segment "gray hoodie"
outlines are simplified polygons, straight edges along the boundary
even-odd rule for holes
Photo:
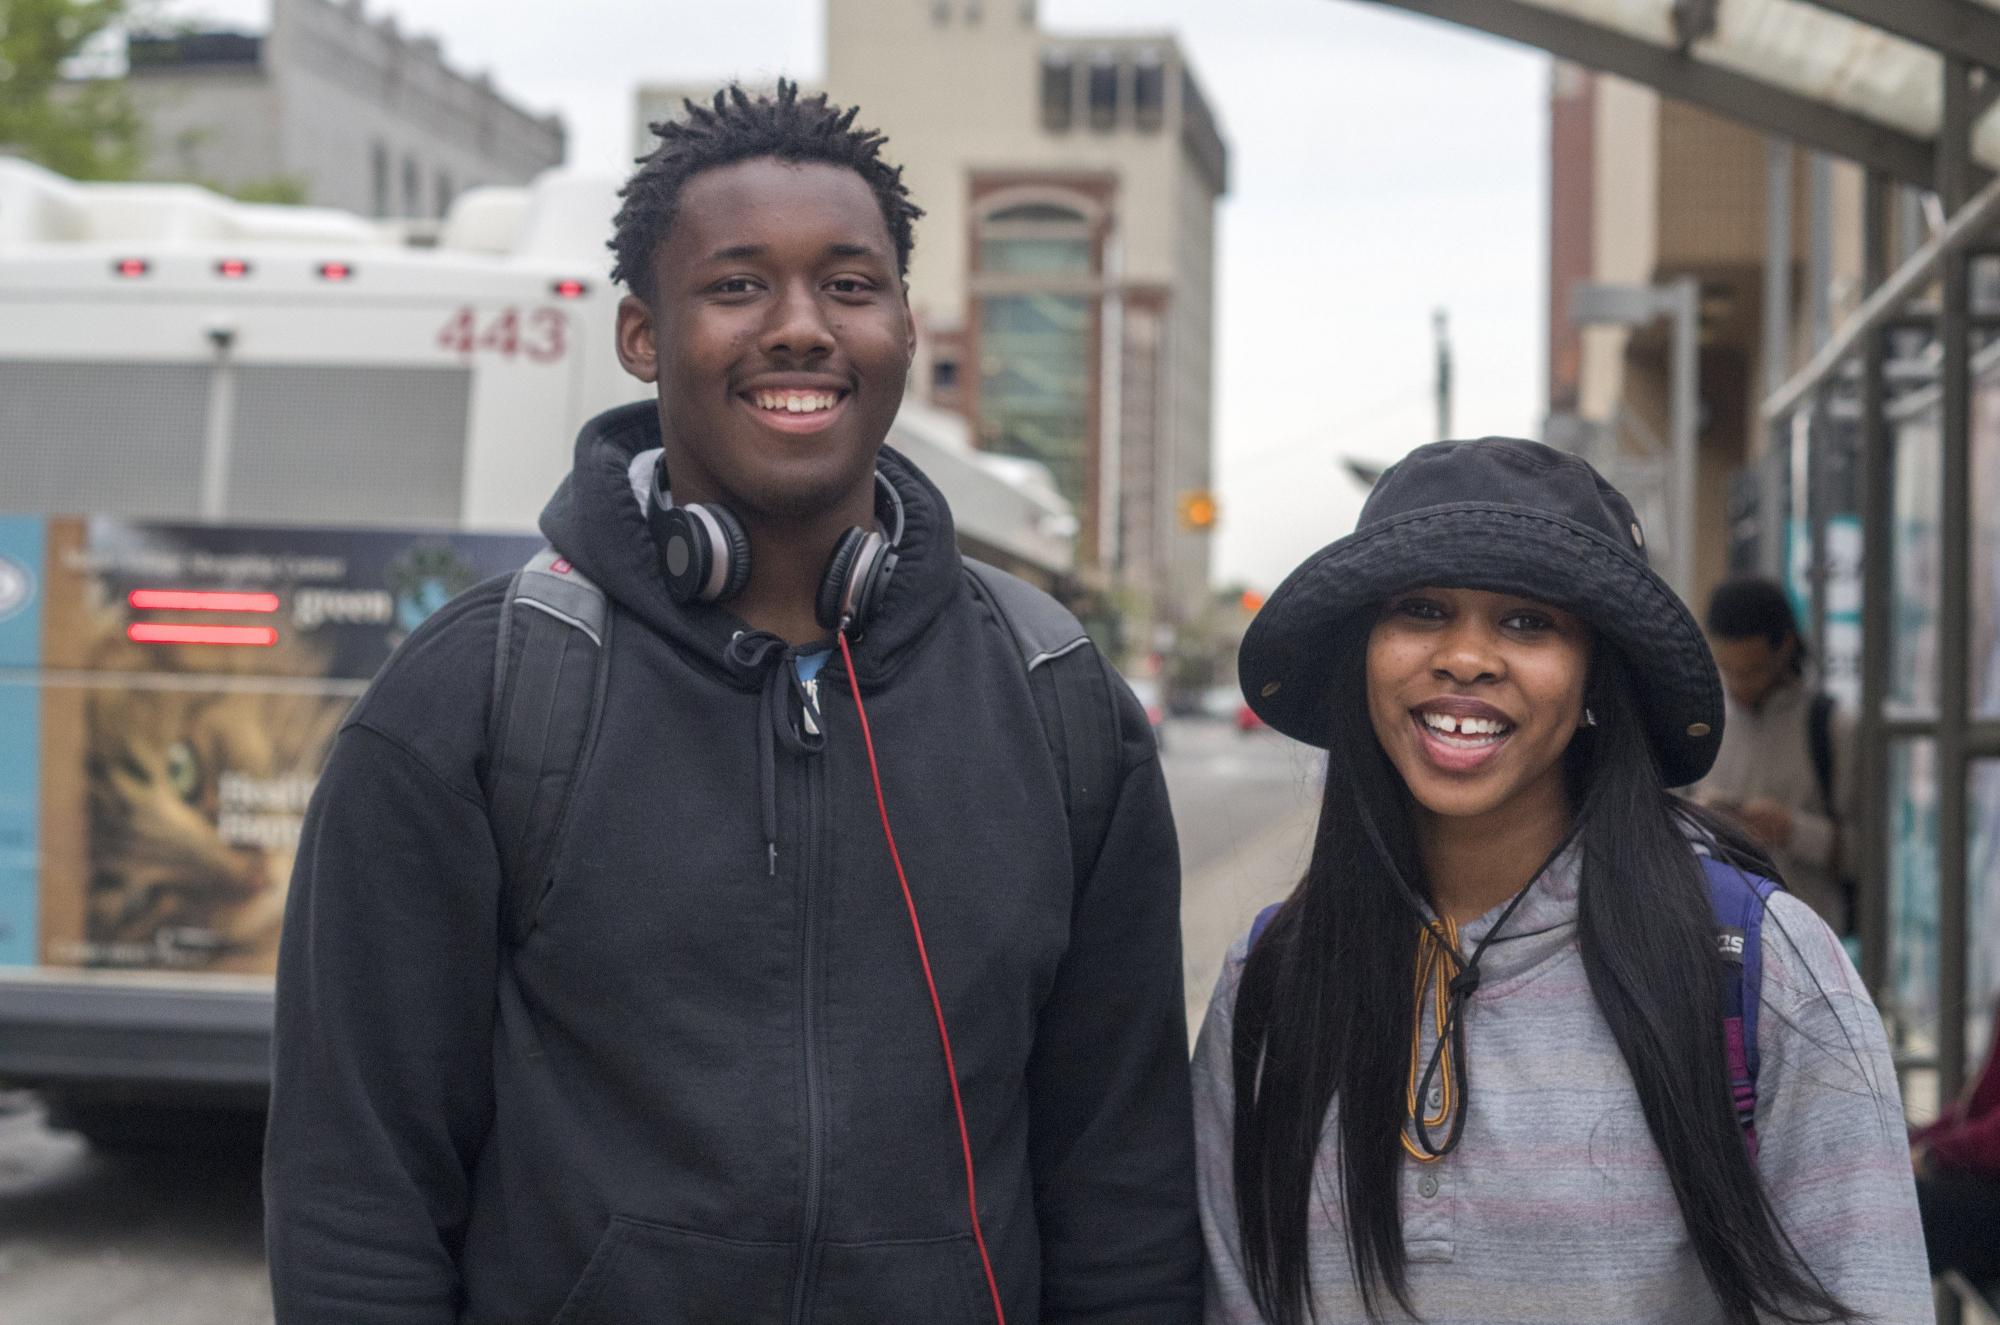
[[[1623,1057],[1590,992],[1575,938],[1579,872],[1571,852],[1547,870],[1481,960],[1482,981],[1465,1015],[1472,1100],[1459,1148],[1435,1163],[1403,1162],[1401,1204],[1412,1298],[1426,1325],[1597,1324],[1710,1325],[1723,1317],[1699,1267]],[[1764,925],[1757,1166],[1784,1228],[1830,1291],[1879,1325],[1929,1325],[1932,1303],[1900,1100],[1882,1025],[1860,980],[1828,928],[1797,897],[1774,895]],[[1193,1059],[1199,1179],[1208,1256],[1208,1323],[1242,1325],[1261,1320],[1247,1289],[1236,1222],[1231,1157],[1233,1093],[1229,1056],[1233,1009],[1247,944],[1241,938],[1230,952]],[[1366,1321],[1345,1246],[1335,1126],[1330,1115],[1318,1164],[1320,1196],[1310,1237],[1312,1281],[1319,1325]],[[1460,944],[1468,951],[1490,930],[1500,907],[1461,929]]]

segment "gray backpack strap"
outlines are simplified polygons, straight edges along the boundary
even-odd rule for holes
[[[488,733],[487,808],[504,875],[502,920],[513,943],[523,942],[531,931],[558,854],[572,792],[587,761],[601,715],[613,614],[602,591],[552,549],[545,549],[514,575],[505,596],[498,635]]]
[[[1063,787],[1068,818],[1075,880],[1080,887],[1094,868],[1115,807],[1120,744],[1115,703],[1104,663],[1077,618],[1052,598],[1015,577],[970,557],[963,562],[1018,647]]]

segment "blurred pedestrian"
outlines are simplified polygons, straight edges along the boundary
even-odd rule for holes
[[[1982,1068],[1959,1099],[1950,1103],[1935,1122],[1912,1133],[1911,1152],[1931,1271],[1935,1275],[1953,1269],[1978,1286],[2000,1283],[2000,1037],[1996,1037]]]
[[[1853,932],[1855,897],[1845,869],[1843,830],[1857,802],[1852,721],[1814,681],[1807,651],[1785,590],[1773,581],[1753,577],[1728,580],[1712,593],[1706,617],[1707,634],[1724,687],[1727,714],[1722,744],[1712,770],[1690,793],[1703,804],[1730,815],[1771,854],[1790,888],[1841,935]]]
[[[856,113],[782,82],[769,98],[730,89],[668,124],[625,188],[614,232],[618,359],[650,397],[589,421],[541,525],[553,546],[515,578],[474,588],[409,637],[347,721],[311,803],[281,949],[266,1192],[276,1317],[283,1325],[972,1321],[1194,1323],[1201,1302],[1174,827],[1145,714],[1052,599],[960,556],[942,494],[884,441],[903,399],[916,336],[904,281],[918,209]]]
[[[1931,1303],[1896,1085],[1883,1029],[1858,976],[1825,924],[1803,903],[1770,885],[1771,862],[1729,823],[1668,793],[1708,771],[1724,719],[1714,663],[1687,609],[1648,566],[1631,505],[1581,459],[1531,442],[1491,439],[1422,446],[1382,476],[1351,535],[1309,558],[1270,598],[1244,639],[1238,668],[1247,698],[1276,730],[1328,750],[1325,791],[1312,858],[1296,891],[1232,949],[1196,1049],[1196,1117],[1212,1323],[1354,1322],[1413,1316],[1435,1325],[1507,1321],[1754,1325],[1767,1319],[1928,1322]]]

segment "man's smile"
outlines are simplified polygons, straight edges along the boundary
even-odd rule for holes
[[[747,393],[752,403],[762,410],[796,413],[813,413],[833,408],[844,396],[845,392],[759,391]]]
[[[843,416],[851,393],[844,391],[810,391],[787,389],[746,391],[737,394],[736,399],[764,427],[791,434],[812,433],[826,429]]]

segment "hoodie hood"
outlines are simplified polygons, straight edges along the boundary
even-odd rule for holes
[[[753,688],[756,683],[724,660],[732,638],[749,629],[725,604],[677,603],[669,593],[659,567],[658,549],[628,475],[635,456],[662,445],[656,401],[648,399],[612,408],[585,423],[577,438],[572,469],[544,507],[539,524],[548,542],[630,613],[673,642]],[[923,634],[959,589],[961,567],[952,519],[943,495],[915,465],[886,445],[878,453],[877,468],[901,497],[905,515],[903,538],[897,547],[899,562],[864,634],[850,644],[864,682],[891,672],[901,651]]]

